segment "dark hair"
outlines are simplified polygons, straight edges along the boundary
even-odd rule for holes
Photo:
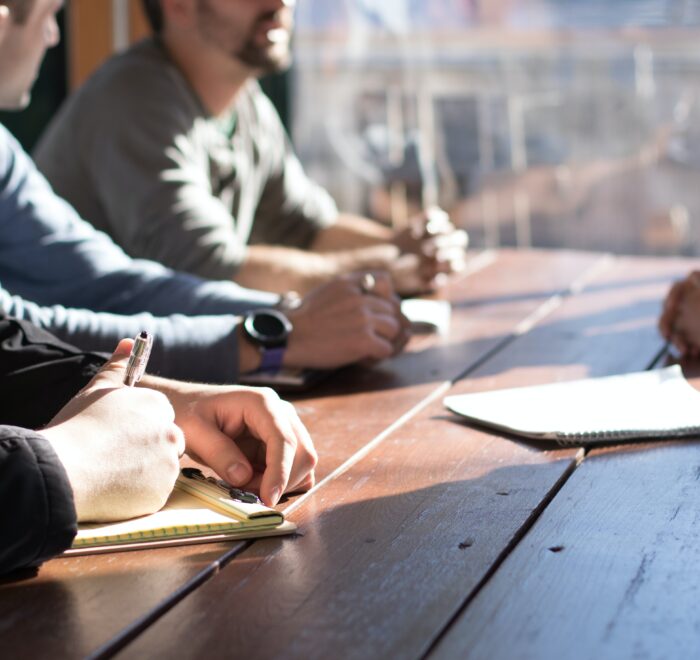
[[[30,14],[36,0],[0,0],[0,4],[6,5],[10,9],[11,17],[16,24],[20,24],[24,23]]]
[[[142,5],[144,12],[152,30],[156,34],[160,34],[162,31],[164,23],[162,7],[160,0],[142,0]]]

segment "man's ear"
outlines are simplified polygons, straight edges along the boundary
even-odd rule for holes
[[[6,5],[0,4],[0,44],[3,42],[11,21],[10,10]]]

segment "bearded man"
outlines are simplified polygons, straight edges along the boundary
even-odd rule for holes
[[[58,194],[69,200],[83,216],[107,233],[132,256],[147,258],[209,279],[233,280],[242,285],[282,293],[293,289],[303,293],[339,274],[365,269],[389,270],[398,291],[405,294],[431,289],[439,275],[461,268],[467,236],[445,220],[429,223],[430,213],[421,214],[405,231],[397,232],[369,219],[340,213],[328,193],[308,179],[294,152],[277,113],[256,82],[260,75],[285,69],[290,63],[290,40],[293,24],[293,0],[142,0],[155,36],[110,59],[65,105],[38,146],[35,160]]]

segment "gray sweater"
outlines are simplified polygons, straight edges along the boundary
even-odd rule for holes
[[[247,244],[281,245],[300,248],[308,247],[319,229],[333,223],[338,213],[332,198],[305,175],[275,110],[254,79],[247,82],[227,116],[212,118],[158,41],[149,39],[110,59],[96,74],[68,99],[43,136],[35,152],[37,164],[59,195],[68,200],[87,221],[108,234],[131,256],[152,259],[167,266],[212,279],[231,279],[244,259]]]

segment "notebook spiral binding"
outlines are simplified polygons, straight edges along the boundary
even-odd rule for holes
[[[556,432],[555,439],[558,445],[564,447],[568,447],[580,444],[586,444],[587,439],[593,442],[598,442],[602,440],[612,440],[639,439],[652,438],[656,439],[663,438],[673,438],[684,437],[694,435],[700,435],[700,427],[697,426],[683,427],[677,429],[661,430],[641,430],[596,431],[575,433]]]

